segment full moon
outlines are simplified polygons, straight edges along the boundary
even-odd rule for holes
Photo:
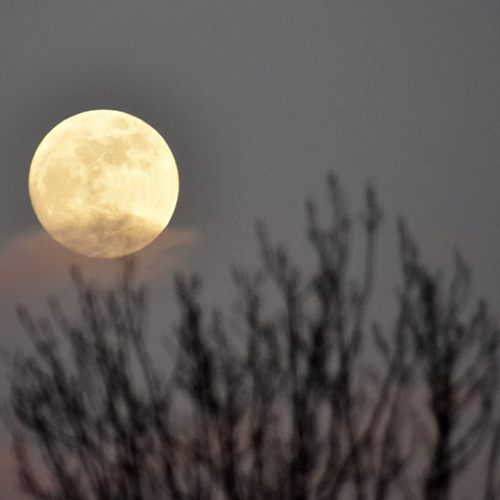
[[[29,176],[29,193],[34,210],[41,224],[54,239],[69,249],[91,257],[110,258],[122,256],[138,251],[150,243],[165,229],[173,214],[178,199],[179,179],[176,164],[170,148],[158,132],[145,122],[127,113],[111,110],[92,110],[69,117],[60,123],[48,133],[37,148],[32,161]]]

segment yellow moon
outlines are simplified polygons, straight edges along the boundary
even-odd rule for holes
[[[140,119],[124,112],[109,110],[93,110],[74,115],[61,122],[47,134],[38,147],[32,161],[29,176],[29,191],[34,210],[41,224],[54,239],[71,250],[91,257],[106,258],[118,257],[138,251],[150,243],[165,229],[173,214],[177,201],[179,189],[179,179],[176,163],[169,146],[157,131]]]

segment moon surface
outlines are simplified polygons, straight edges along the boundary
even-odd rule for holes
[[[179,178],[176,164],[170,148],[158,132],[145,122],[127,113],[111,110],[93,110],[74,115],[61,122],[47,134],[38,147],[32,161],[29,176],[29,192],[34,210],[41,224],[54,239],[69,249],[91,257],[106,258],[118,257],[138,251],[150,243],[165,229],[173,214],[177,201],[179,189]]]

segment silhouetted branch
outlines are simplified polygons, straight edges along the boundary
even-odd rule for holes
[[[496,479],[500,441],[500,426],[493,413],[498,405],[498,326],[483,301],[470,310],[470,271],[459,254],[455,259],[455,271],[448,287],[421,262],[417,247],[403,221],[399,221],[401,276],[393,325],[369,325],[368,310],[374,286],[376,248],[383,215],[372,187],[366,189],[364,213],[354,220],[336,178],[331,174],[327,180],[329,219],[322,222],[319,208],[311,199],[307,204],[308,236],[314,265],[304,269],[294,262],[283,243],[274,243],[263,223],[256,227],[261,264],[256,271],[233,270],[237,302],[235,311],[210,310],[203,304],[200,279],[178,275],[175,281],[179,320],[170,337],[178,348],[164,357],[169,366],[168,375],[156,369],[146,345],[148,294],[136,280],[134,258],[123,259],[119,284],[105,291],[88,283],[77,269],[72,270],[80,317],[71,320],[56,300],[50,300],[48,319],[36,319],[22,305],[17,312],[33,347],[32,353],[11,357],[11,411],[18,428],[13,428],[14,448],[24,489],[35,499],[115,500],[172,499],[208,500],[313,499],[449,499],[457,476],[476,459],[491,436],[484,499],[491,500],[499,493]],[[352,228],[362,222],[362,265],[351,261],[355,244]]]

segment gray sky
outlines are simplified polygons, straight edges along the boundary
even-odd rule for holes
[[[216,297],[229,297],[229,266],[236,262],[255,262],[254,221],[265,218],[273,234],[289,242],[296,259],[305,260],[303,207],[306,196],[324,197],[325,173],[336,171],[355,209],[360,202],[366,181],[374,182],[387,217],[381,241],[377,305],[388,305],[397,283],[395,219],[399,214],[405,215],[420,241],[424,255],[436,266],[449,262],[454,246],[460,247],[473,267],[475,296],[485,296],[497,311],[500,288],[500,237],[496,221],[500,212],[500,63],[500,3],[492,1],[449,2],[219,1],[23,1],[5,0],[0,7],[0,238],[1,348],[22,345],[22,335],[11,309],[19,299],[35,306],[42,303],[48,290],[61,290],[67,282],[67,266],[75,259],[42,233],[29,201],[27,180],[31,158],[42,137],[62,119],[87,109],[108,108],[130,112],[152,125],[166,138],[177,160],[180,174],[180,199],[168,232],[151,248],[139,254],[151,268],[163,270],[154,280],[157,291],[167,291],[172,269],[199,271],[206,281],[205,290]],[[115,266],[110,260],[86,265],[98,272]],[[0,395],[5,396],[5,384],[0,384]]]

